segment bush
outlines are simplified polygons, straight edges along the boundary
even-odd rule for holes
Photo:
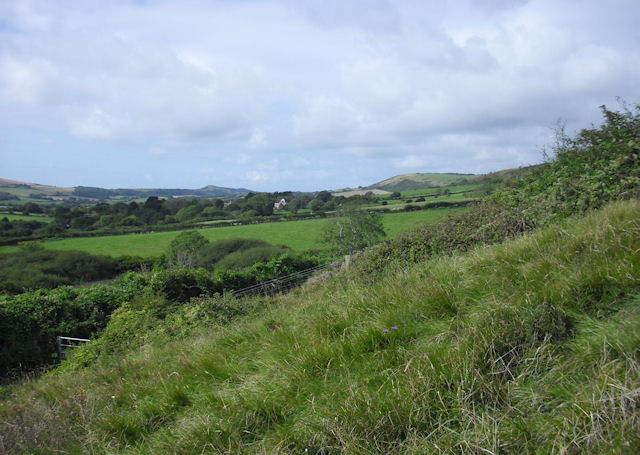
[[[203,249],[209,244],[209,240],[197,231],[184,231],[177,235],[170,243],[167,258],[171,266],[172,265],[189,268],[197,266],[198,261],[198,257]]]
[[[18,293],[41,288],[49,289],[62,285],[75,284],[112,278],[125,271],[135,269],[147,262],[141,258],[131,257],[123,257],[116,259],[105,256],[100,256],[78,251],[63,251],[45,250],[32,246],[20,247],[17,253],[0,254],[0,292]]]
[[[192,298],[203,294],[212,293],[214,288],[214,284],[208,272],[203,269],[195,269],[174,268],[167,270],[163,270],[155,273],[152,277],[149,283],[151,290],[162,295],[167,299],[173,302],[185,302]]]
[[[222,260],[226,256],[232,253],[259,247],[267,247],[271,246],[265,241],[256,239],[239,239],[230,239],[222,240],[209,244],[202,248],[199,254],[197,263],[199,267],[205,268],[209,270],[213,270],[218,262]]]
[[[54,361],[56,354],[56,336],[68,336],[82,338],[92,338],[106,326],[110,315],[121,303],[132,298],[137,291],[130,288],[117,286],[96,286],[78,289],[66,286],[51,290],[39,290],[5,298],[0,303],[0,377],[11,376],[38,369]]]

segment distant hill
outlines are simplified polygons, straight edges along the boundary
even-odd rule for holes
[[[369,186],[367,189],[380,189],[388,191],[404,191],[435,187],[473,183],[478,176],[473,174],[443,173],[414,173],[412,174],[402,174],[382,181]]]
[[[123,189],[107,189],[92,187],[79,186],[74,188],[73,195],[78,197],[102,199],[115,198],[144,198],[152,196],[165,197],[212,197],[226,199],[235,199],[245,195],[252,191],[247,189],[235,189],[209,185],[199,189],[171,189],[155,188]]]
[[[96,187],[79,186],[75,187],[59,187],[0,178],[0,192],[10,194],[18,197],[12,202],[21,203],[30,201],[63,200],[85,199],[106,201],[129,200],[153,196],[164,197],[213,197],[228,200],[240,198],[251,191],[243,188],[227,188],[210,185],[197,189],[170,189],[158,188],[108,189]]]

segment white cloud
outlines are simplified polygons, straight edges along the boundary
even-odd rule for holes
[[[430,160],[426,157],[414,155],[408,155],[398,160],[393,162],[394,167],[401,169],[424,169],[428,168]]]
[[[354,179],[382,180],[391,170],[480,172],[535,161],[549,135],[541,133],[562,116],[575,128],[599,120],[598,105],[612,103],[617,95],[635,103],[640,97],[640,34],[635,20],[640,13],[640,4],[632,0],[605,2],[586,0],[572,4],[545,0],[509,2],[500,0],[447,2],[402,0],[340,1],[249,0],[242,2],[149,2],[136,4],[123,0],[86,2],[31,0],[0,4],[0,128],[12,131],[15,147],[27,151],[23,167],[37,166],[41,156],[34,140],[43,129],[57,137],[59,160],[79,167],[78,153],[85,153],[89,162],[98,142],[107,147],[118,175],[123,175],[121,161],[152,157],[156,182],[171,186],[213,183],[236,187],[249,184],[295,186],[308,189],[352,185]],[[187,168],[216,169],[211,163],[225,163],[225,171],[189,174]],[[78,150],[67,158],[65,150]]]
[[[259,182],[264,181],[268,179],[268,175],[267,174],[263,172],[253,171],[248,171],[246,174],[246,178],[250,181],[256,183],[254,182]]]

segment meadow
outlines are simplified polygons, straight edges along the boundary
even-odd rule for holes
[[[0,219],[6,218],[10,221],[17,220],[26,221],[30,221],[49,222],[53,220],[53,218],[48,216],[32,215],[25,215],[5,213],[0,213]]]
[[[200,229],[197,231],[212,242],[225,239],[238,238],[261,239],[273,245],[285,245],[297,251],[323,248],[320,239],[321,233],[328,219],[305,220],[265,223]],[[108,236],[55,239],[47,240],[41,243],[46,249],[59,250],[77,250],[97,254],[113,256],[130,255],[146,257],[157,257],[165,253],[171,241],[180,231]],[[465,208],[449,209],[444,208],[421,211],[383,214],[382,216],[387,236],[392,237],[419,224],[433,223],[447,214],[461,212]],[[5,246],[0,247],[0,253],[17,251],[17,247]]]

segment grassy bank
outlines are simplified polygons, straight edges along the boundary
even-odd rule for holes
[[[153,319],[149,312],[140,326],[141,306],[117,312],[106,333],[117,355],[104,355],[89,366],[64,369],[7,391],[0,409],[2,427],[0,449],[10,453],[154,453],[636,453],[640,450],[640,298],[640,202],[616,203],[582,218],[571,218],[535,233],[491,247],[479,247],[459,255],[438,258],[407,268],[391,271],[376,283],[348,274],[274,300],[254,300],[241,304],[253,309],[233,319],[214,318],[231,302],[190,303],[174,317]]]

